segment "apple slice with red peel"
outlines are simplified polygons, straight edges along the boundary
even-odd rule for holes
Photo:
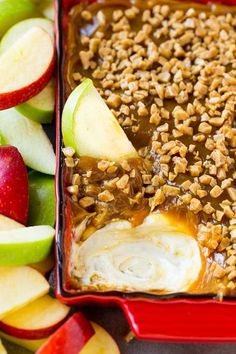
[[[5,317],[12,312],[13,312],[35,300],[40,297],[48,293],[49,289],[49,285],[47,281],[40,273],[33,269],[29,267],[25,266],[26,267],[0,267],[0,319]]]
[[[0,57],[0,109],[6,109],[15,106],[28,100],[40,92],[46,85],[52,75],[55,61],[55,53],[53,41],[48,33],[40,27],[33,27],[21,37],[7,50]]]
[[[24,307],[13,313],[4,318],[0,323],[0,330],[12,336],[23,339],[41,339],[46,337],[52,334],[57,328],[61,326],[65,319],[68,315],[70,308],[49,296],[45,295]]]
[[[28,214],[29,198],[28,185],[28,181],[27,170],[22,157],[16,147],[4,145],[0,147],[0,213],[21,223],[26,225]]]
[[[48,340],[37,352],[36,354],[78,354],[84,346],[94,334],[94,330],[90,323],[80,312],[75,314],[60,327]]]
[[[100,354],[98,353],[107,354],[120,354],[119,348],[118,347],[116,343],[109,333],[103,328],[97,324],[93,322],[91,322],[93,328],[95,332],[95,333],[86,344],[79,353],[80,354]]]

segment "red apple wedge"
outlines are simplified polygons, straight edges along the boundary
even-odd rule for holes
[[[57,328],[61,326],[68,314],[71,309],[57,300],[47,295],[38,299],[24,307],[2,319],[0,323],[0,331],[4,332],[8,335],[23,339],[29,339],[31,340],[44,338],[52,334]]]
[[[80,312],[75,314],[60,327],[48,340],[37,352],[36,354],[78,354],[91,337],[93,336],[94,332],[93,328],[90,323]]]
[[[29,198],[28,185],[28,181],[27,170],[23,160],[19,152],[16,148],[12,146],[5,145],[0,147],[0,213],[19,222],[19,223],[26,224],[28,215]]]
[[[33,27],[21,37],[7,50],[0,57],[0,108],[1,110],[16,106],[28,100],[40,92],[46,85],[52,75],[55,59],[55,53],[53,41],[48,33],[40,27]]]

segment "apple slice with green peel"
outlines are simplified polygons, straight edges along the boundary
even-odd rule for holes
[[[19,223],[12,219],[0,214],[0,231],[3,231],[17,229],[25,227],[25,226]]]
[[[20,308],[25,306],[40,297],[47,294],[49,290],[49,285],[46,279],[38,272],[32,268],[26,266],[22,267],[0,267],[0,320]]]
[[[52,145],[49,139],[40,124],[28,119],[14,109],[0,110],[0,135],[4,137],[5,142],[18,148],[23,158],[26,165],[31,168],[40,172],[53,175],[55,174],[55,170],[56,160]]]
[[[53,253],[51,253],[46,259],[42,261],[37,263],[29,264],[29,266],[33,268],[39,272],[43,275],[45,276],[53,269],[55,262]]]
[[[37,26],[42,28],[43,29],[49,34],[52,40],[54,40],[54,28],[53,23],[51,20],[43,18],[31,18],[19,22],[17,23],[8,30],[3,37],[0,43],[0,53],[4,52],[8,49],[21,37],[29,30],[33,27]]]
[[[71,93],[64,107],[62,118],[62,132],[65,145],[73,147],[79,156],[88,156],[101,159],[105,159],[118,162],[127,158],[138,157],[137,152],[116,119],[95,88],[92,81],[90,79],[86,79]]]
[[[47,338],[35,340],[30,340],[17,338],[13,336],[7,335],[6,333],[2,332],[0,332],[0,337],[4,338],[5,339],[9,342],[13,343],[28,350],[34,353],[49,339]],[[19,351],[19,354],[23,354],[22,351]],[[27,350],[27,354],[28,354],[28,352]],[[14,354],[16,353],[14,352],[13,352]]]
[[[1,339],[0,342],[0,354],[7,354],[7,352],[4,346],[3,345]]]
[[[33,2],[29,0],[1,0],[0,3],[0,37],[12,26],[16,23],[25,19],[36,16],[38,12],[37,8]]]
[[[0,330],[10,335],[23,339],[41,339],[46,337],[52,334],[56,329],[60,327],[65,320],[69,313],[70,308],[49,296],[45,295],[24,307],[5,317],[0,322]]]
[[[93,322],[91,322],[93,328],[95,332],[95,333],[85,345],[79,353],[80,354],[93,354],[97,353],[108,354],[120,354],[119,348],[118,347],[116,343],[109,333],[103,328],[97,324]]]
[[[55,13],[54,2],[51,0],[41,0],[38,5],[40,10],[45,17],[53,21],[54,21]]]
[[[55,232],[53,228],[49,226],[34,226],[28,227],[15,229],[11,230],[0,231],[0,266],[6,266],[27,265],[31,263],[39,262],[45,259],[49,256],[52,246]]]
[[[29,181],[29,195],[30,203],[28,221],[28,225],[47,225],[54,226],[55,222],[55,210],[56,208],[54,182],[54,178],[50,176],[39,173],[35,171],[31,171],[28,175]]]
[[[28,100],[40,92],[48,82],[52,75],[55,61],[55,55],[54,44],[48,33],[40,27],[33,27],[22,36],[0,56],[0,109],[6,109],[20,104]]]
[[[51,79],[47,85],[40,93],[33,97],[29,100],[15,107],[17,111],[18,111],[28,118],[35,121],[43,124],[47,124],[51,123],[54,117],[55,99],[55,80]]]

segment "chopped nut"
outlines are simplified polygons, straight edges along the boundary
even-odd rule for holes
[[[75,150],[71,147],[66,147],[62,149],[62,151],[65,157],[73,157],[74,153],[75,155]]]
[[[201,202],[197,199],[196,198],[192,198],[190,204],[189,209],[195,213],[197,213],[202,210],[202,206]]]
[[[223,192],[222,188],[217,185],[215,186],[211,189],[210,194],[213,198],[218,198]]]
[[[214,277],[219,278],[223,278],[225,275],[225,269],[223,268],[218,264],[217,263],[213,273]]]
[[[93,197],[89,197],[88,196],[81,198],[79,201],[79,205],[84,208],[85,208],[89,207],[95,203],[95,201]]]
[[[114,196],[110,191],[106,190],[98,194],[98,199],[101,201],[105,202],[109,202],[113,200],[114,200]]]
[[[125,174],[116,182],[116,184],[117,188],[120,189],[124,189],[126,187],[129,180],[129,175]]]
[[[109,162],[105,160],[100,160],[102,161],[99,161],[97,165],[98,169],[104,172],[110,165],[110,164]]]

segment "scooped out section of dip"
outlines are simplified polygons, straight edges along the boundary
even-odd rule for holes
[[[74,243],[71,250],[71,266],[70,270],[74,277],[79,278],[82,290],[116,290],[133,292],[138,291],[153,293],[170,293],[187,291],[198,278],[202,267],[202,263],[200,251],[197,241],[191,234],[179,229],[178,225],[174,226],[170,224],[167,217],[160,214],[151,213],[140,226],[132,227],[130,223],[126,221],[121,221],[113,222],[92,234],[89,238],[80,245],[79,243]]]

